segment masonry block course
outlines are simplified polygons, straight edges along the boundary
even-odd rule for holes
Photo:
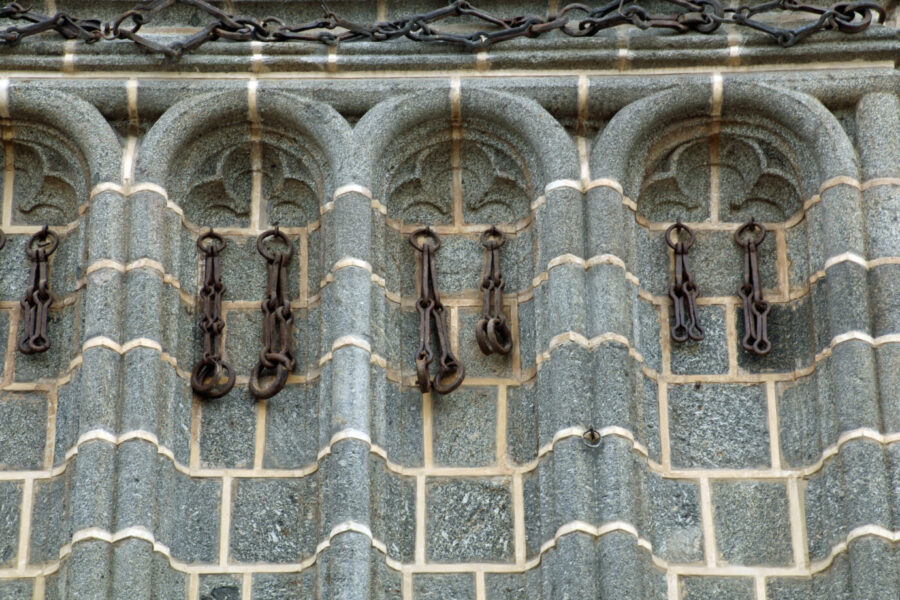
[[[217,41],[170,62],[113,40],[90,46],[39,35],[0,52],[1,228],[8,238],[0,254],[0,524],[0,599],[297,600],[563,600],[576,597],[645,600],[887,600],[900,596],[900,279],[900,105],[895,68],[897,13],[893,6],[887,22],[857,35],[827,32],[785,49],[742,27],[714,36],[621,28],[619,37],[523,39],[470,52],[404,41],[323,46]],[[266,274],[256,237],[277,222],[294,244],[287,279],[296,365],[279,395],[256,402],[247,379],[258,359]],[[407,236],[427,224],[442,238],[435,264],[453,351],[467,369],[463,387],[445,396],[418,392],[413,358],[419,346],[418,265]],[[224,355],[238,374],[234,391],[215,401],[192,396],[189,374],[203,353],[197,294],[203,267],[195,240],[211,226],[223,234]],[[24,327],[19,305],[27,284],[26,240],[47,222],[61,239],[50,261],[50,351],[28,357],[15,349]],[[484,356],[475,342],[485,256],[479,235],[492,224],[503,230],[504,311],[515,343],[511,354]],[[753,216],[769,230],[758,255],[773,352],[761,358],[741,349],[743,254],[733,232]],[[673,254],[663,233],[679,217],[696,232],[690,252],[705,340],[678,344],[670,340]],[[386,21],[442,2],[336,2],[328,7],[351,21]],[[235,13],[314,19],[322,13],[317,3],[235,2]],[[169,37],[160,27],[196,27],[204,15],[179,3],[141,32]],[[122,3],[56,2],[42,8],[112,18]],[[549,14],[558,3],[503,1],[491,12]],[[581,437],[590,426],[600,435],[595,444]]]

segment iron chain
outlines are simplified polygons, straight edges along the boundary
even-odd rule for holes
[[[513,38],[536,37],[555,30],[572,37],[590,37],[612,27],[664,28],[679,33],[713,33],[725,24],[747,27],[771,36],[783,47],[789,47],[817,32],[828,30],[850,33],[862,32],[875,20],[883,24],[886,12],[876,1],[839,2],[827,9],[790,0],[776,0],[726,9],[719,0],[661,0],[654,5],[670,5],[673,11],[662,15],[642,6],[638,0],[612,0],[595,9],[580,3],[567,4],[555,14],[546,17],[531,15],[502,18],[475,7],[470,1],[458,0],[436,10],[395,20],[370,24],[355,23],[342,18],[323,5],[323,17],[304,23],[287,23],[276,17],[251,18],[234,16],[203,0],[152,0],[124,12],[110,22],[80,18],[61,11],[50,17],[14,2],[0,8],[0,18],[27,23],[9,27],[0,33],[1,42],[11,44],[43,32],[54,31],[65,39],[79,39],[89,43],[112,39],[128,40],[151,52],[176,59],[208,42],[223,39],[241,42],[311,42],[331,45],[356,41],[384,42],[402,37],[412,41],[444,43],[477,50]],[[166,45],[139,33],[155,16],[176,5],[189,6],[211,17],[211,21],[187,38]],[[811,21],[794,28],[779,27],[761,17],[777,11],[811,15]],[[473,19],[486,25],[485,29],[469,32],[439,29],[436,24],[451,19]]]
[[[476,339],[480,349],[486,356],[495,352],[501,355],[507,355],[512,348],[512,338],[503,309],[503,294],[506,284],[501,272],[500,251],[506,240],[506,236],[493,225],[481,235],[481,242],[487,251],[484,275],[481,287],[483,300],[482,305],[482,317],[476,325]]]
[[[690,228],[678,221],[667,229],[665,236],[667,245],[673,250],[675,259],[674,278],[669,290],[669,296],[673,303],[673,324],[670,330],[672,339],[677,342],[684,342],[689,339],[699,341],[705,339],[705,332],[700,325],[697,317],[696,300],[698,289],[688,262],[688,251],[694,242],[694,234]],[[677,236],[679,232],[684,232],[689,237],[687,242],[680,241]],[[676,236],[674,242],[672,237],[673,231]]]
[[[428,393],[433,390],[440,394],[447,394],[459,387],[465,376],[464,366],[454,355],[451,349],[446,317],[437,286],[434,253],[440,248],[441,242],[436,233],[426,227],[414,231],[409,237],[409,242],[420,254],[420,295],[415,305],[420,317],[419,338],[419,346],[415,358],[418,385],[421,393]],[[438,350],[440,354],[437,374],[431,379],[430,374],[430,365],[434,357],[430,344],[432,320],[433,320]]]
[[[53,301],[49,283],[49,271],[48,260],[58,246],[58,236],[44,225],[42,229],[30,237],[26,245],[25,251],[31,263],[28,284],[24,298],[20,302],[23,326],[23,334],[17,346],[23,354],[34,354],[43,352],[49,349],[51,345],[48,334],[48,313]]]
[[[292,329],[293,317],[288,295],[287,269],[293,252],[293,245],[287,236],[275,224],[275,228],[262,232],[257,239],[257,250],[267,261],[268,279],[266,296],[261,305],[263,320],[262,338],[263,347],[259,354],[259,359],[250,376],[249,387],[253,396],[258,399],[270,398],[279,392],[285,386],[289,373],[295,368],[295,360],[292,348]],[[271,251],[263,243],[270,238],[279,241],[285,248]],[[261,379],[271,373],[272,379],[267,385],[261,386]]]
[[[744,261],[743,280],[738,294],[742,298],[743,310],[744,334],[741,344],[744,349],[761,356],[769,354],[772,349],[772,345],[768,338],[767,327],[767,317],[770,311],[770,304],[763,299],[761,282],[758,265],[758,247],[764,241],[767,231],[763,225],[752,219],[737,230],[734,235],[735,242],[744,248]],[[759,231],[758,237],[753,237],[753,230]],[[745,233],[751,234],[744,238]]]
[[[198,238],[197,246],[205,255],[204,282],[199,292],[201,316],[199,325],[203,333],[203,355],[193,370],[191,378],[192,388],[197,395],[210,399],[221,398],[233,388],[235,381],[235,373],[231,365],[221,357],[222,334],[226,323],[221,315],[222,301],[225,289],[221,276],[219,254],[225,247],[225,240],[211,229]]]

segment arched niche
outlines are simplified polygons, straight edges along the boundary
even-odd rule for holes
[[[336,172],[345,152],[349,127],[342,117],[328,106],[274,91],[259,90],[254,96],[252,109],[247,89],[211,94],[182,101],[167,111],[148,133],[138,163],[138,170],[144,178],[164,186],[171,200],[182,207],[186,220],[200,227],[246,228],[277,222],[284,227],[302,227],[318,220],[320,207],[334,193]],[[258,193],[260,222],[251,224],[253,194]]]

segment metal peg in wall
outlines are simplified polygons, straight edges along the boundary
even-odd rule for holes
[[[674,278],[669,290],[669,296],[673,304],[673,323],[670,330],[671,338],[676,342],[684,342],[689,339],[697,341],[705,339],[705,332],[699,323],[697,315],[696,300],[698,289],[688,262],[688,251],[693,244],[695,239],[694,232],[686,225],[682,224],[680,219],[666,230],[665,237],[667,244],[675,253]],[[688,238],[686,242],[681,241],[679,235],[682,231]]]
[[[24,354],[34,354],[43,352],[49,349],[51,344],[47,332],[49,309],[53,301],[49,283],[49,271],[48,260],[58,246],[59,241],[58,236],[44,225],[41,230],[30,237],[26,245],[25,251],[31,263],[28,284],[25,295],[20,304],[22,313],[23,333],[18,345],[19,350]]]
[[[486,356],[495,352],[502,355],[508,354],[512,348],[512,338],[502,306],[505,283],[501,270],[500,257],[500,249],[506,241],[506,236],[493,225],[481,235],[481,242],[487,251],[486,255],[483,280],[481,285],[482,295],[482,317],[476,325],[476,339],[480,349]]]
[[[735,242],[744,248],[744,260],[743,279],[739,292],[743,305],[744,336],[741,341],[742,348],[763,357],[772,351],[772,345],[768,338],[767,329],[767,317],[771,307],[769,303],[763,299],[761,282],[758,265],[758,247],[765,239],[767,232],[763,225],[752,219],[737,230],[734,235]]]

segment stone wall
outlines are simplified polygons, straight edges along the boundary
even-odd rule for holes
[[[1,228],[9,240],[0,253],[0,362],[0,599],[280,600],[285,599],[545,600],[611,598],[658,600],[889,600],[900,596],[900,76],[887,56],[897,51],[896,28],[884,27],[850,38],[827,34],[787,52],[745,32],[679,37],[636,31],[592,40],[519,40],[501,49],[471,53],[406,43],[323,48],[217,43],[174,64],[117,43],[98,48],[36,38],[0,54],[0,129],[3,145]],[[289,275],[297,364],[284,390],[268,401],[253,401],[246,385],[259,351],[266,270],[255,237],[276,220],[295,244]],[[436,266],[454,349],[467,368],[464,386],[447,396],[420,394],[415,384],[416,257],[405,236],[427,223],[443,238]],[[224,235],[225,355],[239,374],[234,390],[219,401],[191,397],[190,373],[201,351],[197,296],[203,270],[195,239],[211,225]],[[16,351],[27,275],[26,240],[46,222],[61,239],[51,259],[51,350],[30,357]],[[762,359],[740,349],[742,256],[732,233],[753,215],[770,229],[759,256],[774,351]],[[516,343],[509,357],[484,357],[475,343],[484,252],[478,237],[492,223],[504,231],[505,309]],[[678,217],[697,232],[691,256],[705,341],[671,343],[671,257],[663,232]],[[602,434],[596,448],[582,442],[589,425]]]

